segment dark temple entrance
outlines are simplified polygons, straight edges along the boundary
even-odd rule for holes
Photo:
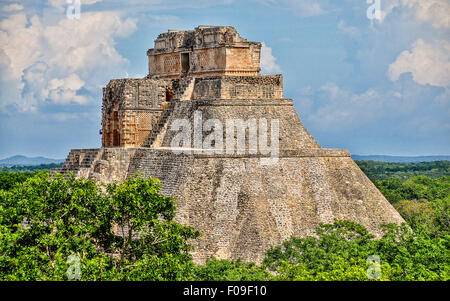
[[[181,63],[182,71],[183,73],[187,73],[189,71],[190,67],[190,57],[189,53],[182,53],[181,56]]]

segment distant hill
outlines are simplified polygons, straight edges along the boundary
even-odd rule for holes
[[[55,163],[57,164],[66,161],[63,159],[54,159],[42,157],[28,157],[20,155],[16,155],[11,157],[0,160],[0,166],[8,167],[21,165],[19,166],[30,166]]]
[[[450,161],[450,155],[434,156],[398,156],[376,155],[352,155],[352,160],[367,160],[384,162],[405,163],[431,162],[434,161]]]

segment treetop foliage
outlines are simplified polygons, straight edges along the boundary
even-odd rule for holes
[[[67,271],[74,263],[67,260],[72,256],[79,259],[82,280],[104,280],[159,279],[178,280],[183,278],[183,269],[191,268],[192,263],[187,240],[199,236],[198,232],[191,228],[173,222],[175,206],[174,199],[159,194],[160,186],[158,181],[153,179],[144,180],[142,176],[136,176],[122,183],[109,185],[104,190],[91,180],[77,179],[73,176],[65,178],[57,174],[53,180],[46,172],[42,172],[9,190],[0,190],[0,280],[68,280]]]

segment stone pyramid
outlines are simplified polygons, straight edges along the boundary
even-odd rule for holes
[[[381,235],[380,224],[404,222],[401,217],[353,161],[347,150],[322,149],[303,126],[290,99],[283,98],[283,75],[260,75],[260,57],[261,43],[248,41],[240,36],[232,26],[200,26],[191,31],[170,31],[159,35],[155,42],[155,47],[147,52],[149,60],[149,75],[142,79],[112,79],[103,91],[102,124],[102,147],[98,149],[72,149],[61,169],[51,171],[65,174],[72,170],[76,175],[108,182],[122,180],[137,172],[144,172],[146,176],[160,178],[164,195],[177,196],[177,222],[196,227],[203,235],[192,243],[196,249],[192,253],[195,262],[202,263],[211,257],[261,262],[267,249],[282,242],[292,236],[302,237],[314,234],[319,223],[330,223],[337,219],[346,219],[360,223],[377,236]]]

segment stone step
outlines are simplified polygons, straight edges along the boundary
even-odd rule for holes
[[[93,164],[99,155],[101,149],[89,149],[87,150],[71,150],[65,162],[61,168],[54,171],[53,170],[53,174],[57,172],[61,174],[66,174],[72,171],[72,172],[76,173],[83,169],[87,169],[91,168]]]
[[[162,127],[163,129],[168,120],[171,114],[172,113],[176,103],[176,100],[172,100],[172,101],[169,106],[162,114],[162,116],[158,122],[148,140],[144,145],[144,147],[151,147],[161,131]]]
[[[143,145],[145,147],[151,147],[160,134],[162,129],[164,128],[174,109],[177,101],[179,101],[183,99],[188,88],[192,89],[193,78],[189,78],[181,81],[181,79],[174,85],[177,85],[174,90],[174,97],[167,108],[162,113],[160,117],[148,139]]]

